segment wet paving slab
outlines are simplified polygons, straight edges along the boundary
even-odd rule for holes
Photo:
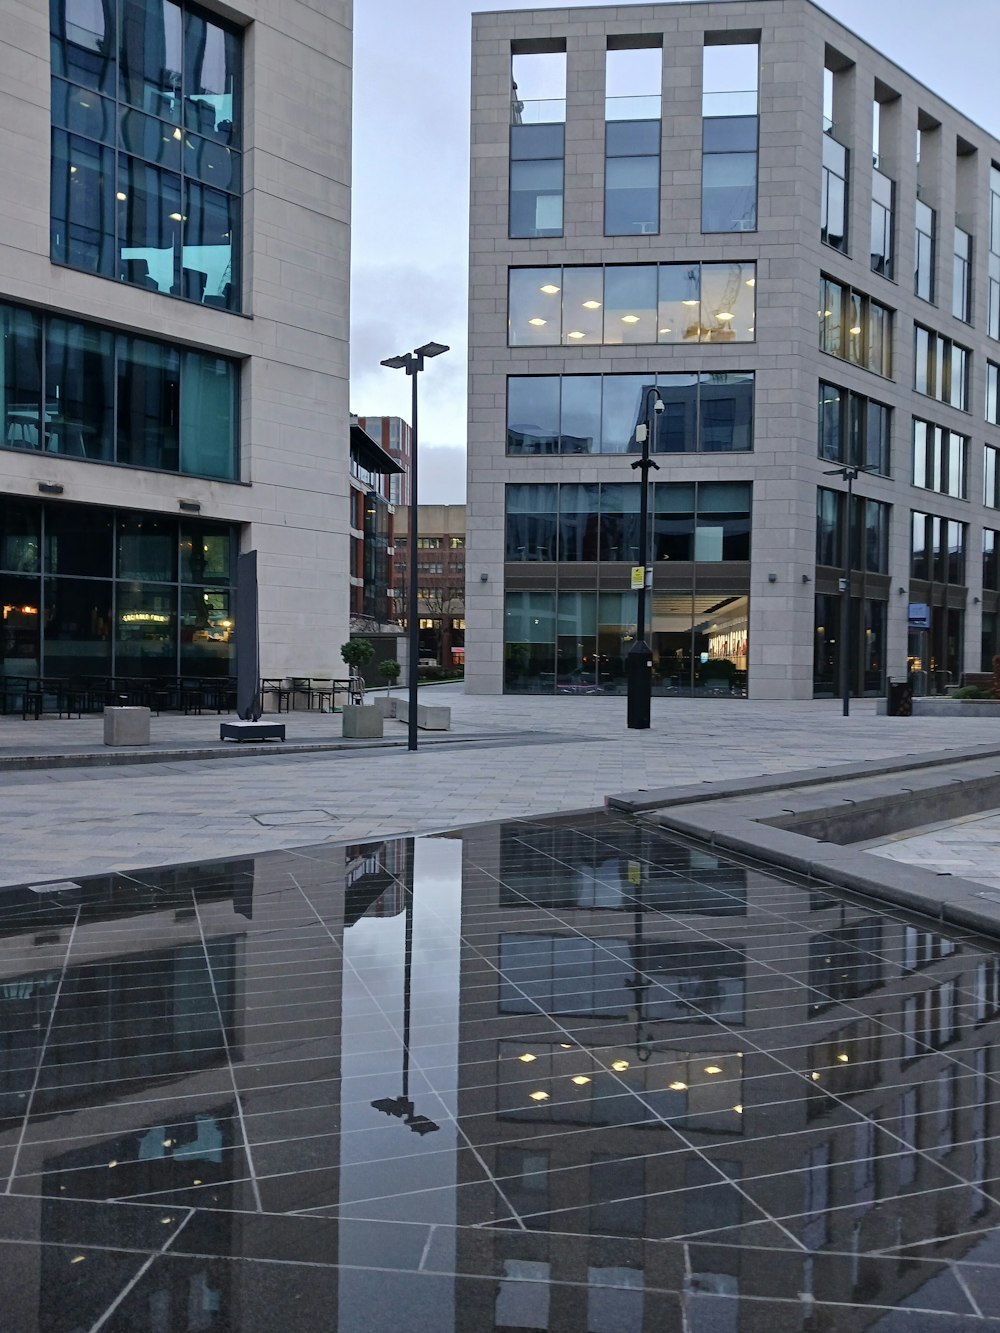
[[[727,858],[625,816],[599,814],[478,826],[445,835],[299,850],[76,880],[46,893],[24,886],[0,891],[0,1260],[5,1266],[3,1331],[104,1329],[159,1333],[258,1329],[551,1330],[626,1333],[1000,1328],[1000,1056],[1000,947],[993,941]]]

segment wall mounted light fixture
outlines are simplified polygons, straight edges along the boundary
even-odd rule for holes
[[[39,482],[37,487],[39,492],[44,494],[59,495],[64,493],[64,485],[53,482]]]

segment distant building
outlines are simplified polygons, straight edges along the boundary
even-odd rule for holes
[[[408,505],[411,499],[410,474],[412,455],[412,427],[400,417],[374,416],[360,416],[357,424],[400,465],[402,470],[392,477],[388,498],[393,505]]]
[[[448,667],[463,665],[465,642],[465,505],[419,505],[417,554],[420,625],[420,661]],[[405,620],[409,569],[408,510],[400,508],[395,517],[395,582],[399,617]]]
[[[352,418],[350,450],[350,531],[351,535],[350,592],[350,629],[352,635],[374,639],[376,646],[376,656],[370,670],[364,673],[371,683],[377,683],[377,662],[387,657],[396,657],[400,630],[396,622],[395,590],[392,585],[395,507],[388,500],[392,482],[401,475],[401,466],[361,428],[357,418]]]

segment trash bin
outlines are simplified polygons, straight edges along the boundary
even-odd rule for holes
[[[890,680],[888,687],[888,694],[887,715],[893,717],[907,717],[912,716],[913,708],[913,687],[908,681],[897,682]]]

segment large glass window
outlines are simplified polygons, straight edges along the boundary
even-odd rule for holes
[[[818,406],[818,450],[820,458],[857,467],[889,476],[891,427],[891,409],[887,406],[845,389],[821,381],[819,385]]]
[[[966,524],[913,510],[912,515],[911,578],[927,581],[965,585]]]
[[[1000,463],[1000,449],[987,445],[984,449],[984,484],[983,501],[986,506],[996,509],[1000,509]]]
[[[834,139],[829,132],[823,135],[822,156],[821,235],[822,242],[837,250],[846,251],[848,236],[848,149]]]
[[[821,350],[888,378],[892,372],[892,312],[874,300],[832,279],[821,278],[819,298],[819,345]]]
[[[914,387],[916,391],[938,399],[962,410],[969,410],[970,353],[968,349],[919,325],[915,325],[914,360]]]
[[[850,569],[876,574],[888,574],[890,505],[854,495],[851,519],[850,546]],[[817,492],[816,564],[841,569],[844,563],[844,515],[846,511],[846,494],[820,486]]]
[[[506,537],[505,560],[510,561],[554,561],[557,557],[557,540],[558,518],[556,485],[512,484],[506,487]]]
[[[555,124],[527,125],[512,125],[510,133],[510,176],[509,235],[514,238],[563,235],[564,144],[565,126]]]
[[[513,268],[509,269],[508,340],[510,346],[556,345],[753,342],[755,337],[756,264],[742,261],[731,263],[617,265],[577,267]]]
[[[1000,592],[1000,543],[998,539],[999,534],[994,530],[987,529],[983,530],[983,589],[989,591]]]
[[[753,372],[722,372],[697,375],[678,372],[643,375],[514,376],[508,379],[507,412],[507,453],[512,454],[568,454],[595,453],[616,454],[637,452],[636,427],[642,424],[651,405],[649,391],[655,387],[664,403],[663,413],[653,413],[652,453],[741,452],[753,449],[754,379]],[[870,448],[882,447],[876,427],[869,433]]]
[[[913,424],[913,485],[960,498],[966,498],[966,461],[969,441],[967,437],[914,417]]]
[[[123,0],[117,10],[105,0],[53,0],[51,15],[53,144],[51,178],[51,253],[53,261],[163,293],[229,309],[239,309],[240,147],[238,102],[241,82],[241,39],[238,31],[220,20],[169,0]]]
[[[873,172],[872,185],[871,249],[871,269],[891,279],[894,273],[894,182],[876,168]]]
[[[935,283],[934,278],[936,218],[935,211],[918,199],[916,203],[915,241],[915,270],[914,289],[917,296],[929,302],[935,301]]]
[[[127,337],[88,323],[39,314],[16,306],[0,305],[0,398],[1,446],[50,452],[74,458],[230,479],[237,475],[238,368],[235,362],[216,355],[177,349],[154,340]]]
[[[991,362],[987,362],[985,414],[985,419],[992,424],[1000,426],[1000,367]]]
[[[1000,339],[1000,169],[993,163],[990,174],[989,220],[990,224],[989,241],[987,307],[987,332],[991,337]]]
[[[972,287],[972,238],[967,232],[956,226],[954,230],[952,302],[952,314],[958,319],[967,323],[971,323]]]
[[[756,44],[713,44],[707,41],[703,56],[702,232],[709,233],[757,230],[758,84],[759,51]]]
[[[659,229],[660,175],[660,120],[614,121],[606,125],[605,198],[604,235],[657,234]]]

